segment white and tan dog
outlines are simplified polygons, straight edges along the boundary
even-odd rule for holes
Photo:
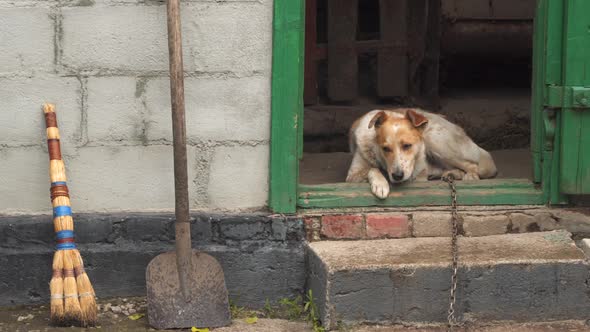
[[[380,198],[386,198],[390,190],[390,183],[399,183],[416,179],[431,179],[451,175],[456,179],[477,180],[496,176],[497,170],[491,155],[472,141],[460,127],[448,121],[441,116],[421,110],[420,109],[373,110],[355,121],[350,130],[350,146],[353,158],[346,180],[348,182],[369,182],[373,193]]]

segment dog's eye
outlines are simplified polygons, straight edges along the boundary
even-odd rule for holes
[[[409,150],[412,146],[412,144],[403,144],[402,147],[403,150]]]
[[[388,153],[392,151],[391,150],[389,147],[384,147],[382,148],[384,152]]]

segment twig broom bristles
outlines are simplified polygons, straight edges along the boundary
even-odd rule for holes
[[[54,106],[50,104],[44,104],[43,109],[45,116],[50,164],[49,169],[51,184],[51,198],[53,209],[54,224],[57,240],[57,244],[52,266],[53,272],[50,284],[51,298],[51,321],[57,325],[68,325],[73,324],[83,326],[91,326],[97,323],[97,309],[94,290],[87,275],[84,270],[81,256],[74,242],[73,221],[64,163],[61,156],[60,143],[60,138]]]

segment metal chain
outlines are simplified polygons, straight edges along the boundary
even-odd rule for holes
[[[457,193],[454,178],[452,175],[442,178],[449,186],[451,190],[451,214],[452,230],[451,239],[452,261],[452,272],[450,294],[447,321],[448,319],[448,331],[452,332],[454,327],[457,325],[455,314],[455,309],[457,282],[458,260],[458,247],[457,243],[458,227],[457,199]]]

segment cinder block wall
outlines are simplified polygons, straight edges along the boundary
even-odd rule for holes
[[[151,211],[173,209],[173,170],[165,1],[151,0],[0,0],[0,214],[30,214],[50,212],[47,150],[41,104],[46,101],[56,104],[62,136],[62,150],[66,164],[74,211],[80,212]],[[267,201],[270,118],[270,75],[272,52],[272,0],[183,0],[182,15],[184,53],[191,208],[207,210],[263,209]]]

